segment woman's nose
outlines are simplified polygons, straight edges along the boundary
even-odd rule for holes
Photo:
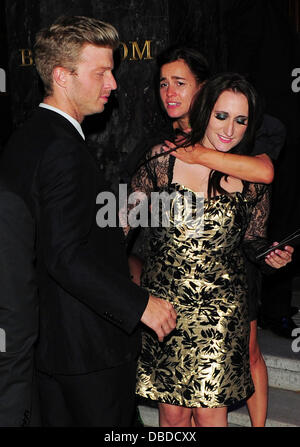
[[[173,96],[175,92],[175,90],[172,86],[168,86],[167,89],[167,94],[168,98],[169,96]]]
[[[227,120],[226,124],[224,126],[224,133],[227,135],[225,136],[231,137],[233,135],[234,131],[234,121],[232,120]]]

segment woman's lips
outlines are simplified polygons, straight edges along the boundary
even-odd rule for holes
[[[221,135],[218,135],[218,137],[222,143],[226,143],[227,144],[232,142],[233,138],[228,138]]]
[[[180,106],[180,103],[174,102],[167,102],[167,107],[170,108],[174,108]]]

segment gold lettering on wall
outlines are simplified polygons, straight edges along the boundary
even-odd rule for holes
[[[123,53],[122,58],[123,60],[127,58],[128,56],[128,46],[123,42],[121,42],[120,45],[121,49],[122,47]]]
[[[122,54],[122,60],[129,59],[130,61],[153,60],[152,53],[152,49],[151,45],[153,41],[151,40],[145,40],[143,45],[136,41],[130,41],[127,43],[121,41],[120,47]],[[20,55],[20,67],[28,67],[34,64],[33,54],[31,49],[19,49]]]
[[[123,51],[123,54],[122,59],[124,60],[128,58],[128,55],[130,55],[129,60],[131,61],[150,60],[154,58],[151,55],[151,40],[146,40],[144,44],[142,51],[139,44],[137,41],[129,41],[129,43],[121,42],[121,47]]]
[[[144,44],[143,50],[141,52],[139,45],[137,41],[130,41],[130,42],[132,45],[132,57],[129,59],[132,60],[143,60],[141,59],[150,60],[154,58],[151,55],[151,40],[146,40]],[[145,57],[144,58],[144,53],[146,53]]]
[[[21,62],[20,66],[30,66],[34,64],[33,58],[32,51],[31,49],[19,49],[19,50],[21,54]]]

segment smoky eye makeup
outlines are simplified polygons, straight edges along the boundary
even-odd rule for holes
[[[229,116],[230,115],[226,112],[215,112],[215,118],[219,120],[224,120],[228,118]],[[247,123],[248,117],[244,116],[239,116],[235,118],[235,121],[239,124],[243,125],[247,125]]]
[[[248,119],[248,117],[240,116],[242,117],[237,117],[236,120],[237,123],[243,125],[247,125]]]
[[[217,118],[219,120],[224,120],[228,117],[228,113],[224,112],[215,112],[215,118]]]

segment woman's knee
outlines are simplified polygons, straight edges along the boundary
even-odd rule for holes
[[[160,426],[167,426],[171,427],[182,426],[187,426],[191,423],[192,411],[191,409],[184,407],[166,404],[159,404],[159,410]]]
[[[223,407],[219,408],[198,408],[193,410],[193,415],[195,422],[196,426],[203,427],[222,427],[227,426],[227,407]]]

